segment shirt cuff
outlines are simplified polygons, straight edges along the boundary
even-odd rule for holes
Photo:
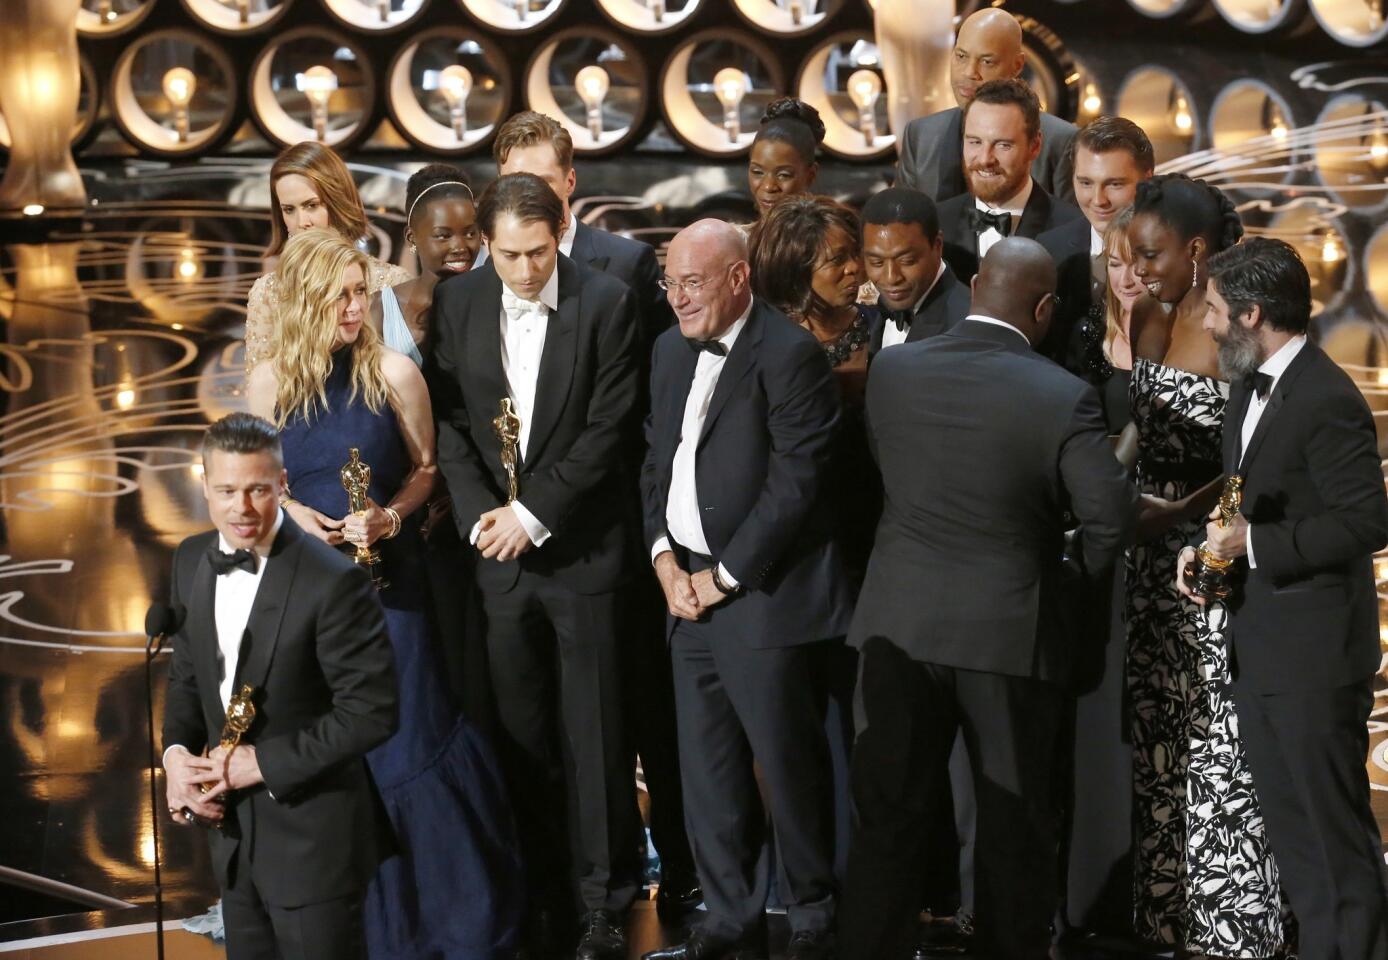
[[[651,552],[651,560],[653,564],[660,554],[667,552],[672,552],[672,547],[671,542],[668,537],[662,537],[655,542]]]
[[[730,573],[724,564],[720,563],[718,567],[719,575],[723,584],[735,590],[740,587],[740,583]]]
[[[480,520],[474,524],[469,535],[469,544],[475,547],[480,533]]]
[[[175,749],[182,749],[190,753],[187,748],[180,744],[173,744],[166,748],[161,757],[161,766],[167,768],[167,758],[170,752]]]
[[[1256,562],[1254,554],[1252,535],[1252,525],[1250,524],[1247,529],[1245,540],[1247,558],[1250,569],[1256,569]]]
[[[542,546],[551,536],[550,531],[518,500],[510,504],[513,510],[532,543],[536,547]]]

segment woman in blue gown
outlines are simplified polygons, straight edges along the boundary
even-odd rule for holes
[[[434,440],[427,391],[418,368],[407,357],[386,348],[365,321],[366,293],[364,256],[333,233],[313,229],[290,239],[279,265],[282,287],[279,349],[273,363],[258,365],[250,381],[250,409],[280,425],[290,492],[285,511],[309,533],[346,550],[367,544],[380,552],[381,599],[395,655],[401,693],[399,731],[366,757],[396,836],[396,853],[382,864],[368,891],[365,912],[369,953],[373,959],[490,960],[511,955],[523,902],[518,846],[496,761],[473,728],[456,714],[449,702],[432,627],[419,516],[434,482]],[[371,470],[366,510],[352,515],[340,473],[354,447]]]

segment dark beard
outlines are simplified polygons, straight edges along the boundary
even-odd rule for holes
[[[979,192],[975,186],[973,174],[977,168],[969,168],[968,173],[968,180],[971,192],[976,199],[995,206],[1009,200],[1020,192],[1026,183],[1025,178],[1018,179],[1016,183],[1009,183],[999,187],[995,187],[987,194]],[[1030,167],[1026,167],[1026,174],[1030,177]]]
[[[1222,377],[1229,382],[1236,382],[1257,371],[1266,358],[1261,339],[1256,332],[1231,319],[1228,331],[1222,336],[1216,336],[1218,366]]]

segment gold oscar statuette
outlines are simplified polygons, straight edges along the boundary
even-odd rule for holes
[[[350,448],[350,459],[340,470],[341,482],[348,495],[349,507],[353,514],[364,515],[367,509],[371,469],[361,458],[359,448]],[[381,574],[382,559],[379,551],[365,544],[358,544],[355,549],[354,558],[356,563],[367,568],[377,589],[385,588],[389,584]]]
[[[256,709],[253,701],[254,689],[248,684],[243,684],[240,688],[230,699],[225,714],[224,723],[219,742],[221,747],[229,754],[239,746],[242,738],[249,730],[253,724],[256,716]],[[181,812],[192,823],[206,828],[222,830],[222,822],[204,818],[197,815],[186,806]],[[209,788],[204,784],[200,786],[201,792],[206,793]]]
[[[1185,572],[1186,580],[1194,594],[1206,600],[1226,599],[1233,591],[1230,577],[1233,561],[1219,558],[1210,553],[1205,543],[1196,550],[1195,559],[1187,564]],[[1240,511],[1242,500],[1243,478],[1237,474],[1228,476],[1219,500],[1219,526],[1228,527]]]
[[[519,442],[521,423],[515,412],[510,398],[501,398],[500,403],[500,415],[492,421],[495,433],[501,444],[501,462],[507,474],[507,504],[515,502],[518,498],[518,479],[517,468],[519,457]]]

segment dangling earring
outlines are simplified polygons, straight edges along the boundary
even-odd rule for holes
[[[417,245],[411,242],[410,248],[412,253],[417,254]]]
[[[1192,289],[1194,289],[1198,286],[1199,274],[1199,264],[1197,259],[1193,257],[1192,262],[1193,271],[1192,276]]]

